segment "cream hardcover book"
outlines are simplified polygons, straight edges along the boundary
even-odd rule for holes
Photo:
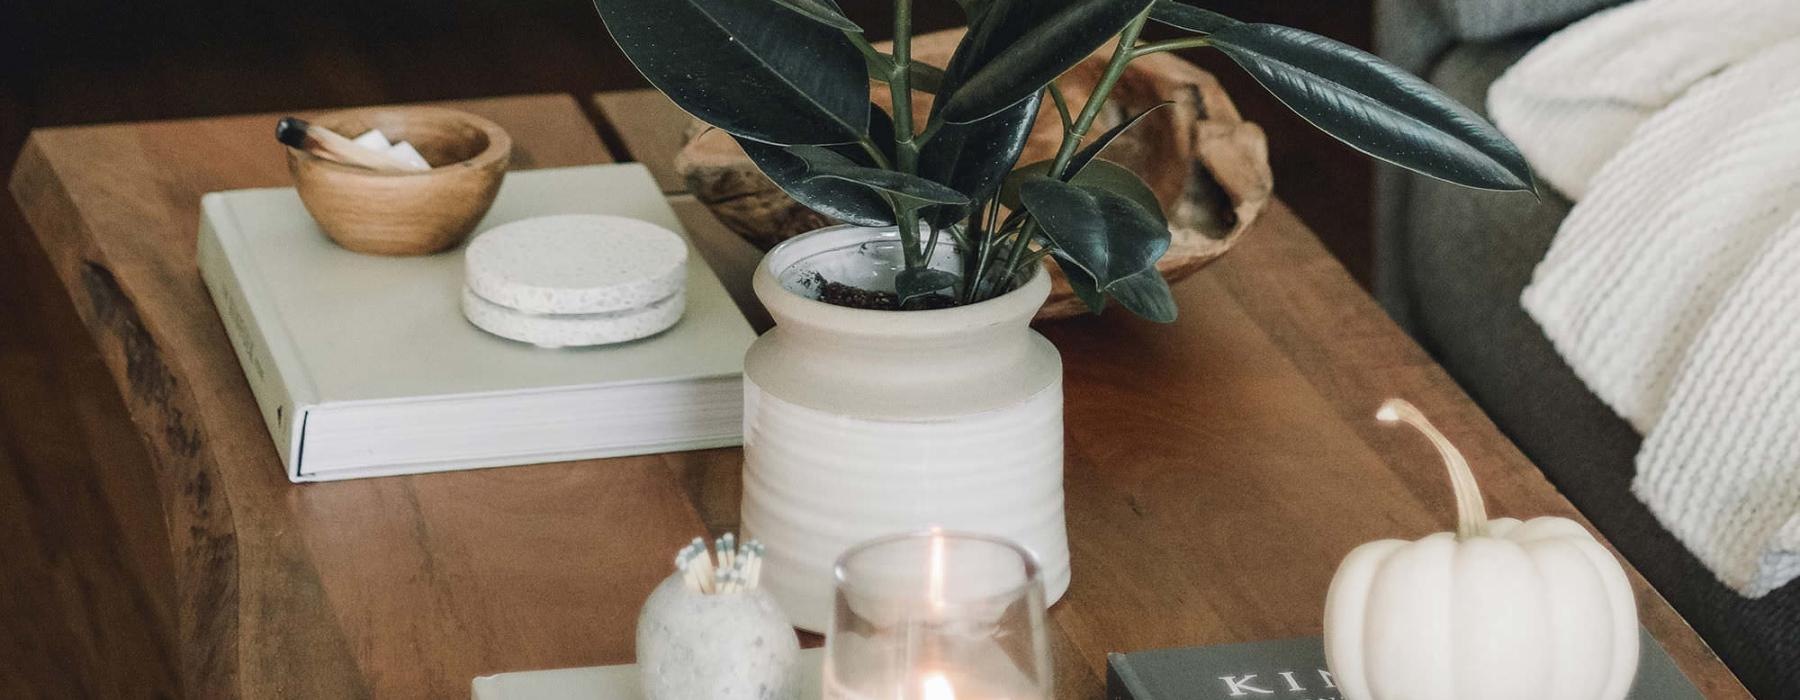
[[[471,684],[472,700],[644,700],[638,666],[632,664],[609,666],[506,673],[474,678]],[[817,700],[822,697],[821,682],[824,649],[815,648],[800,650],[800,700]]]
[[[673,328],[650,338],[617,345],[553,350],[493,337],[467,323],[459,307],[463,275],[462,249],[422,257],[382,257],[353,253],[331,243],[316,225],[291,187],[210,193],[203,198],[198,250],[199,266],[291,481],[320,481],[733,446],[741,442],[741,359],[755,335],[703,258],[689,246],[686,313]],[[645,168],[635,163],[514,172],[508,174],[496,201],[474,235],[506,222],[549,214],[608,214],[638,218],[681,233],[682,227]]]

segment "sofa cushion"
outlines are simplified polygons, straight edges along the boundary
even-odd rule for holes
[[[1571,22],[1607,6],[1618,4],[1624,0],[1435,0],[1448,27],[1457,38],[1464,40],[1480,40],[1501,38],[1518,32],[1557,26]]]
[[[1571,205],[1550,191],[1537,200],[1528,194],[1473,191],[1408,174],[1397,232],[1380,253],[1387,280],[1383,303],[1409,318],[1409,329],[1522,450],[1715,649],[1752,691],[1763,697],[1800,697],[1800,583],[1755,600],[1745,599],[1718,582],[1629,491],[1640,437],[1585,388],[1519,305],[1519,296]],[[1481,108],[1488,85],[1531,45],[1529,38],[1454,47],[1428,76],[1435,84],[1474,107]]]

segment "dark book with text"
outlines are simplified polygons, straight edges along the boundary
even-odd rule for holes
[[[1109,654],[1107,700],[1224,700],[1253,698],[1257,700],[1342,700],[1326,664],[1322,639],[1314,637],[1237,644]],[[1679,670],[1662,646],[1647,633],[1643,633],[1638,673],[1629,700],[1703,700],[1703,695]]]

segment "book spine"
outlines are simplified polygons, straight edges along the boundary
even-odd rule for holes
[[[1106,700],[1153,700],[1123,654],[1111,653],[1108,657],[1108,669],[1106,685]]]
[[[214,195],[208,195],[203,201],[197,251],[198,265],[202,279],[213,301],[290,480],[298,481],[304,414],[314,402],[295,390],[283,377],[292,373],[279,366],[269,325],[259,323],[235,269],[247,270],[244,264],[233,265],[230,259],[233,244],[227,240],[237,234],[227,204]]]

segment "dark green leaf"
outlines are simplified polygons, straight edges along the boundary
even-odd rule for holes
[[[1083,268],[1057,257],[1057,262],[1074,293],[1093,314],[1101,314],[1106,307],[1108,297],[1116,298],[1128,311],[1152,321],[1166,323],[1176,320],[1178,313],[1170,288],[1159,270],[1152,268],[1126,278],[1113,285],[1108,292],[1101,292],[1092,277]]]
[[[1177,307],[1167,282],[1160,271],[1154,267],[1121,280],[1108,289],[1108,294],[1134,314],[1152,321],[1163,323],[1173,322],[1177,317]]]
[[[1062,271],[1073,292],[1093,314],[1100,314],[1105,310],[1108,295],[1101,291],[1092,276],[1079,266],[1060,257],[1053,257]]]
[[[1498,190],[1533,189],[1531,170],[1516,147],[1481,117],[1422,80],[1366,52],[1308,32],[1268,24],[1236,24],[1221,28],[1210,36],[1212,44],[1233,59],[1295,112],[1327,133],[1368,154],[1406,168],[1464,186]]]
[[[901,307],[913,299],[930,295],[941,290],[953,288],[962,279],[954,273],[933,268],[909,268],[899,273],[895,279],[896,293]]]
[[[972,25],[982,17],[985,13],[993,4],[993,0],[956,0],[965,13],[968,25]]]
[[[810,175],[804,159],[789,152],[789,147],[770,145],[744,138],[734,137],[760,170],[788,195],[810,209],[843,222],[874,227],[894,225],[893,208],[878,193],[860,185],[831,179],[808,179]],[[870,104],[869,131],[871,140],[883,148],[886,158],[893,159],[893,124],[888,114],[876,105]],[[857,165],[876,167],[876,163],[859,145],[834,145],[824,147]]]
[[[760,170],[793,199],[816,212],[844,222],[873,227],[889,226],[894,224],[892,209],[879,194],[861,185],[828,178],[812,178],[805,160],[789,152],[790,147],[770,145],[739,137],[738,142]]]
[[[1119,137],[1146,117],[1157,110],[1174,103],[1165,101],[1149,108],[1135,116],[1122,122],[1105,132],[1091,144],[1076,153],[1064,174],[1079,173],[1095,158]]]
[[[1167,228],[1167,222],[1159,201],[1150,186],[1131,170],[1111,161],[1100,159],[1094,161],[1068,182],[1075,185],[1103,190],[1122,196],[1139,205],[1163,227]]]
[[[738,0],[595,0],[596,7],[622,51],[651,83],[687,112],[735,135],[774,144],[829,144],[856,142],[867,129],[868,82],[863,56],[842,32],[794,12],[776,11],[761,3]]]
[[[1228,26],[1239,23],[1238,21],[1220,14],[1172,0],[1156,0],[1152,7],[1150,19],[1195,33],[1210,34]]]
[[[1067,183],[1041,176],[1025,181],[1020,188],[1021,199],[1044,234],[1055,246],[1055,254],[1079,266],[1091,275],[1101,291],[1108,291],[1123,279],[1152,268],[1170,245],[1170,233],[1161,219],[1130,198],[1101,188]]]
[[[992,196],[1017,161],[1025,146],[1042,102],[1041,94],[1029,98],[987,119],[968,124],[945,124],[924,146],[919,156],[918,175],[945,184],[962,193],[972,201],[980,201]],[[931,217],[940,228],[961,217],[961,211],[942,208]]]
[[[1047,176],[1052,164],[1051,160],[1041,160],[1016,168],[1004,180],[999,195],[999,201],[1007,208],[1019,212],[1022,208],[1020,194],[1020,187],[1026,182],[1034,178]]]
[[[1166,219],[1154,191],[1134,173],[1121,165],[1102,159],[1094,161],[1075,176],[1070,183],[1107,190],[1130,199],[1144,208],[1149,215],[1166,225]],[[1039,161],[1019,168],[1007,177],[1000,194],[1000,202],[1009,208],[1017,210],[1021,205],[1019,189],[1023,183],[1035,177],[1044,177],[1048,172],[1051,161]]]
[[[847,18],[833,0],[773,0],[778,4],[796,12],[814,21],[841,31],[862,33],[861,27]]]
[[[935,204],[966,206],[970,201],[960,193],[946,186],[917,176],[879,168],[859,165],[843,155],[823,147],[811,146],[795,146],[788,151],[803,159],[807,167],[807,180],[830,179],[853,183],[884,192],[901,200],[904,205],[915,208]]]
[[[933,112],[949,122],[966,123],[981,120],[1029,97],[1119,33],[1152,0],[993,0],[979,18],[973,21],[950,63]]]

